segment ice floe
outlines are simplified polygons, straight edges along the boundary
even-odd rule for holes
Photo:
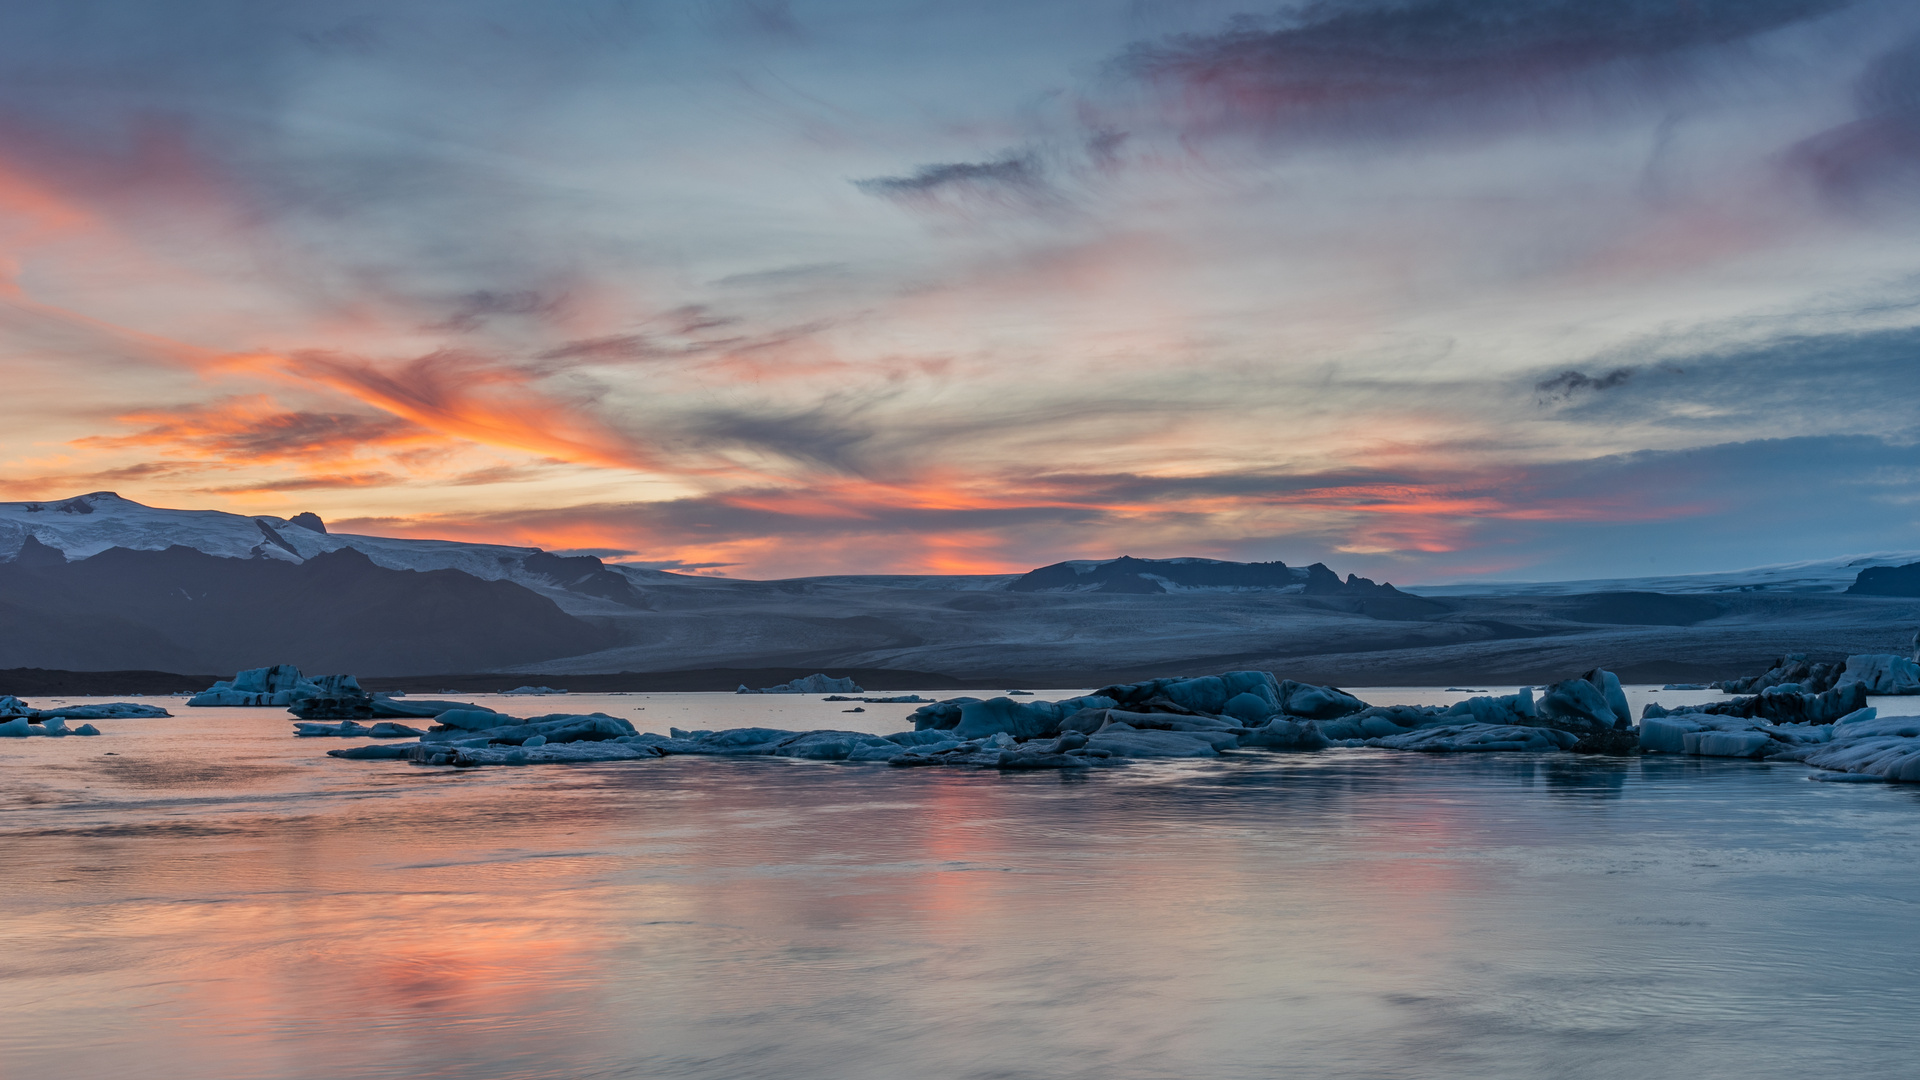
[[[166,718],[173,715],[162,707],[140,703],[122,702],[56,706],[39,710],[19,698],[9,695],[0,695],[0,719],[19,718],[31,723],[53,720],[82,720],[148,718]]]
[[[102,733],[89,722],[73,729],[65,727],[65,719],[57,716],[48,717],[40,724],[30,723],[27,717],[17,716],[0,724],[0,737],[13,738],[39,737],[95,736]]]
[[[865,692],[852,678],[834,678],[817,673],[803,678],[796,678],[781,686],[753,689],[741,683],[736,694],[860,694]]]

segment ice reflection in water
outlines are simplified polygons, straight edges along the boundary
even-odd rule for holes
[[[0,892],[9,913],[0,926],[0,1066],[7,1077],[1271,1077],[1911,1076],[1911,1019],[1920,991],[1909,947],[1920,891],[1920,793],[1891,787],[1807,783],[1804,769],[1707,760],[1575,761],[1556,756],[1425,757],[1364,750],[1157,765],[1080,776],[984,774],[770,761],[672,760],[587,767],[456,772],[327,759],[272,711],[237,710],[115,725],[108,739],[23,741],[0,748]]]

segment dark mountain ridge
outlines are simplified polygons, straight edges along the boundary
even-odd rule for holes
[[[1296,568],[1279,561],[1247,563],[1200,558],[1145,559],[1123,556],[1106,561],[1065,561],[1032,570],[1005,586],[1009,592],[1093,592],[1131,594],[1160,594],[1178,590],[1278,590],[1304,595],[1359,597],[1407,595],[1392,587],[1350,574],[1344,581],[1322,562]]]
[[[1900,597],[1920,597],[1920,562],[1894,567],[1873,567],[1862,570],[1845,593],[1857,595]]]
[[[559,609],[551,600],[510,581],[486,581],[456,570],[413,571],[384,569],[351,547],[321,554],[298,564],[276,559],[225,559],[179,545],[159,551],[112,548],[74,563],[30,537],[12,561],[0,564],[0,667],[231,671],[276,663],[293,663],[309,670],[383,674],[492,668],[575,655],[606,647],[610,634]]]

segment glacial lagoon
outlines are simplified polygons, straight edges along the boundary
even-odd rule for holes
[[[1,1076],[45,1078],[1080,1077],[1910,1077],[1920,980],[1910,944],[1920,915],[1920,787],[1811,781],[1806,766],[1681,757],[1590,758],[1559,754],[1426,755],[1357,748],[1036,774],[691,756],[598,765],[458,770],[326,757],[339,740],[294,738],[284,709],[189,709],[155,697],[175,718],[102,721],[103,738],[10,740],[0,747]],[[471,699],[514,714],[602,710],[649,730],[752,726],[897,731],[913,706],[705,694]],[[1466,693],[1349,687],[1374,704],[1446,703]],[[1633,688],[1632,703],[1684,704],[1718,695]]]

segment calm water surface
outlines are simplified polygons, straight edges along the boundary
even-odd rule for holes
[[[107,737],[0,743],[0,1077],[13,1078],[1080,1077],[1913,1077],[1920,968],[1912,960],[1920,900],[1920,790],[1808,781],[1805,768],[1712,760],[1416,755],[1357,750],[1148,765],[1068,777],[710,758],[467,772],[325,758],[334,741],[293,739],[280,710],[182,710],[174,720],[102,721]],[[700,695],[635,695],[489,702],[520,713],[600,708],[654,729],[744,725],[897,730],[907,707]],[[1463,695],[1358,690],[1368,701],[1446,700]]]

